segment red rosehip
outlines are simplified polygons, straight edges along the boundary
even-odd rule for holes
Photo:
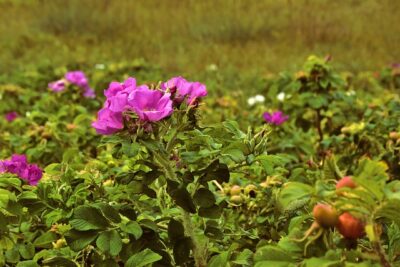
[[[343,237],[350,239],[357,239],[363,237],[365,234],[363,221],[353,216],[350,213],[346,212],[339,216],[339,221],[336,227],[337,227],[338,231],[343,235]]]
[[[346,176],[344,177],[340,180],[338,181],[336,185],[336,189],[339,189],[343,187],[355,188],[356,186],[355,182],[354,182],[350,176]]]
[[[336,209],[330,205],[324,204],[319,203],[314,206],[313,211],[313,215],[317,223],[321,226],[325,228],[327,228],[332,227],[336,225],[338,221],[338,215]]]

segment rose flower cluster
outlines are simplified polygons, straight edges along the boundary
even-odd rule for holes
[[[130,77],[122,83],[116,82],[111,82],[108,88],[104,93],[106,100],[103,107],[98,113],[98,119],[91,124],[99,134],[108,135],[115,133],[124,128],[124,118],[129,118],[123,115],[126,111],[134,112],[140,121],[145,122],[156,122],[170,116],[173,112],[175,107],[179,106],[184,100],[188,106],[197,105],[198,99],[207,95],[206,86],[199,82],[190,82],[181,77],[175,77],[161,84],[159,88],[152,89],[145,85],[136,85],[136,79]]]
[[[21,178],[27,181],[31,185],[37,185],[38,181],[42,178],[42,170],[35,164],[29,164],[25,155],[13,154],[10,160],[0,160],[0,173],[10,173],[15,174]]]
[[[81,88],[83,91],[83,96],[87,98],[94,98],[95,96],[95,92],[89,85],[88,80],[84,73],[81,71],[71,71],[66,73],[63,79],[49,83],[48,86],[52,91],[56,92],[60,92],[64,90],[68,84],[72,84],[77,86]]]

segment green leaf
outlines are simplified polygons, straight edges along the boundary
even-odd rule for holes
[[[198,214],[202,217],[214,219],[219,219],[221,215],[222,211],[221,207],[216,205],[211,205],[213,206],[205,208],[203,207],[199,208]]]
[[[28,260],[26,261],[22,261],[17,264],[16,267],[40,267],[40,265],[36,262],[32,260]]]
[[[229,251],[225,251],[218,255],[212,257],[208,264],[208,267],[216,267],[227,266],[230,256],[231,252]]]
[[[94,207],[88,206],[82,206],[75,209],[74,212],[73,218],[70,222],[71,226],[77,230],[83,231],[92,230],[98,230],[107,228],[109,226],[109,222],[107,220],[103,215],[100,210]]]
[[[333,260],[321,258],[314,258],[316,257],[308,259],[307,259],[303,262],[305,267],[337,267],[342,266],[341,261],[339,260]]]
[[[38,238],[34,240],[33,244],[35,247],[42,248],[52,248],[52,242],[56,241],[57,239],[57,235],[53,232],[46,232],[38,237]]]
[[[122,241],[120,236],[116,230],[112,230],[110,231],[106,231],[101,233],[97,239],[96,242],[97,247],[104,252],[106,252],[114,256],[118,255],[122,248]]]
[[[104,203],[97,203],[93,206],[100,208],[100,209],[105,217],[114,223],[118,223],[121,222],[121,218],[117,210],[113,207],[108,204]]]
[[[129,157],[135,157],[140,151],[141,147],[139,143],[133,143],[125,141],[121,143],[123,144],[122,145],[121,149],[122,153]]]
[[[127,233],[132,234],[135,238],[137,240],[142,236],[143,232],[143,231],[139,224],[135,221],[131,221],[126,224],[127,225],[123,224],[121,226],[121,230]]]
[[[239,265],[242,266],[250,266],[251,264],[251,259],[253,255],[253,253],[252,251],[248,249],[245,249],[237,255],[234,261],[231,262]]]
[[[293,263],[284,261],[260,261],[255,264],[254,267],[273,267],[296,267],[297,265]]]
[[[7,250],[5,253],[5,255],[7,262],[14,263],[16,263],[20,261],[20,255],[17,247],[16,246],[11,249],[12,250]]]
[[[45,173],[51,175],[56,175],[61,173],[62,165],[58,163],[53,163],[49,165],[44,169],[44,171]]]
[[[191,213],[195,213],[196,212],[196,208],[194,204],[193,200],[190,194],[184,186],[182,185],[177,188],[174,188],[174,186],[170,186],[174,183],[168,183],[168,186],[167,191],[171,197],[175,202],[175,203],[186,211]]]
[[[96,231],[87,231],[83,232],[74,230],[70,230],[65,237],[66,240],[69,246],[72,250],[76,252],[80,251],[85,248],[95,240],[98,234]]]
[[[138,253],[131,256],[125,264],[126,267],[142,267],[147,265],[158,261],[162,259],[162,257],[158,254],[147,248],[147,249],[144,250]]]
[[[194,202],[199,206],[202,207],[207,208],[213,206],[216,200],[214,195],[211,191],[206,188],[201,188],[197,190],[193,197]]]
[[[310,185],[305,184],[298,182],[290,182],[286,184],[285,185],[279,195],[279,203],[285,211],[288,207],[290,205],[296,201],[307,201],[311,196],[314,190]]]
[[[356,184],[363,187],[371,193],[379,201],[383,200],[384,194],[384,188],[385,184],[388,179],[388,175],[387,175],[386,171],[388,167],[384,162],[379,162],[368,159],[365,159],[361,161],[359,166],[355,173],[353,178]]]
[[[181,222],[171,219],[168,225],[168,236],[171,243],[173,244],[178,240],[184,238],[184,228]]]
[[[190,237],[185,237],[180,239],[176,242],[175,243],[173,247],[173,253],[175,261],[175,262],[178,266],[182,265],[186,262],[190,260],[190,250],[192,246],[192,242]]]
[[[286,252],[278,247],[272,246],[273,245],[269,245],[258,248],[254,255],[254,260],[255,262],[264,261],[275,261],[292,262],[293,259],[292,259],[291,255]]]
[[[237,138],[240,139],[242,139],[246,137],[246,134],[239,129],[239,124],[235,121],[231,120],[227,120],[222,123],[225,128]]]
[[[9,178],[0,178],[0,187],[4,187],[11,186],[16,188],[20,188],[22,183],[21,179],[17,178],[13,178],[11,177]]]
[[[33,258],[35,254],[35,247],[32,243],[28,243],[26,244],[19,244],[18,247],[20,255],[25,259],[29,259],[28,260]]]
[[[60,266],[67,267],[76,267],[78,266],[76,263],[69,259],[64,257],[59,256],[55,256],[55,257],[48,258],[43,260],[42,262],[44,266],[52,266],[56,267]]]
[[[376,210],[375,214],[376,218],[385,218],[389,222],[393,221],[394,222],[399,226],[400,226],[400,213],[399,215],[400,200],[398,199],[392,199],[385,202]]]

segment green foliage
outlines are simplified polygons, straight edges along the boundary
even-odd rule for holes
[[[400,104],[395,87],[370,75],[357,77],[351,82],[342,74],[335,71],[328,60],[311,56],[298,74],[284,73],[263,81],[265,103],[244,109],[246,94],[232,92],[231,96],[210,98],[196,107],[183,105],[168,119],[152,124],[151,132],[133,129],[101,138],[89,127],[102,101],[82,99],[74,88],[57,95],[45,89],[46,84],[61,70],[49,70],[14,85],[0,85],[0,96],[7,99],[0,108],[0,114],[15,110],[21,115],[12,123],[0,118],[0,154],[4,159],[15,153],[23,153],[44,169],[44,176],[37,186],[31,186],[14,174],[0,173],[0,265],[11,266],[295,266],[393,266],[399,265],[400,189],[399,163],[400,131],[398,124]],[[323,228],[314,221],[312,211],[316,203],[333,206],[339,215],[348,212],[361,223],[362,238],[354,239],[344,238],[343,230],[339,225]],[[102,70],[88,71],[97,89],[106,87],[111,77],[121,81],[135,68],[140,77],[158,76],[156,72],[144,63],[110,65]],[[281,109],[291,118],[280,126],[262,123],[262,114],[268,109]],[[345,175],[350,176],[356,186],[335,189],[335,183]],[[277,99],[276,94],[285,92],[284,101]]]

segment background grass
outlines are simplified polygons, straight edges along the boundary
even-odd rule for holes
[[[309,54],[327,55],[331,54],[339,68],[355,71],[362,70],[373,70],[400,59],[400,1],[393,0],[191,0],[16,0],[0,0],[0,72],[7,73],[32,66],[51,65],[57,66],[72,63],[84,63],[91,64],[133,60],[137,58],[143,58],[149,62],[160,66],[169,73],[194,73],[206,69],[211,63],[222,69],[234,69],[243,73],[256,72],[266,73],[298,68]]]

